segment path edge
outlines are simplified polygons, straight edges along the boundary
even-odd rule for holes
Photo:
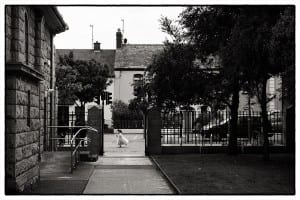
[[[170,178],[167,174],[161,167],[154,157],[150,155],[149,156],[150,159],[160,171],[163,175],[165,179],[166,179],[168,183],[172,188],[175,192],[175,194],[181,195],[183,193],[180,190]]]

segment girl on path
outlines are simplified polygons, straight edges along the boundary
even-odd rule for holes
[[[128,140],[128,139],[123,136],[125,135],[123,135],[121,130],[119,129],[117,130],[118,132],[117,136],[116,134],[117,140],[117,146],[118,144],[121,149],[122,145],[127,145],[129,141]]]

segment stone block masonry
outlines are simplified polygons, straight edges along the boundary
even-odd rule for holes
[[[38,90],[39,85],[38,83],[25,78],[21,76],[8,76],[6,83],[7,92],[6,99],[6,153],[6,163],[8,167],[6,171],[6,175],[9,180],[11,185],[15,185],[17,190],[21,191],[28,185],[34,184],[38,179],[38,163],[40,128],[40,114]]]
[[[14,192],[20,192],[29,188],[37,182],[39,178],[39,160],[45,146],[46,149],[49,142],[43,139],[49,139],[48,131],[45,125],[50,125],[50,104],[54,104],[50,94],[45,101],[45,91],[51,88],[53,88],[55,77],[52,73],[54,70],[53,59],[53,34],[57,33],[48,24],[58,23],[51,21],[55,19],[46,18],[42,10],[48,9],[47,13],[52,12],[51,6],[40,8],[32,6],[5,6],[5,55],[6,53],[5,62],[6,63],[5,70],[6,74],[5,85],[5,162],[6,191]],[[51,115],[54,118],[55,113]]]

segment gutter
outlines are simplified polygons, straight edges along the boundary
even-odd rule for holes
[[[66,23],[59,12],[56,6],[53,6],[51,7],[53,12],[57,18],[61,25],[61,28],[57,30],[56,29],[56,34],[63,32],[69,29],[68,25]]]

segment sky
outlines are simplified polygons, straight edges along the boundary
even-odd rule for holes
[[[122,31],[122,19],[124,19],[124,38],[127,38],[128,44],[161,44],[169,36],[161,31],[159,19],[163,16],[167,16],[168,18],[176,20],[178,16],[184,9],[184,7],[175,6],[167,7],[128,7],[94,6],[96,7],[88,6],[58,6],[59,11],[63,17],[64,20],[68,25],[70,29],[55,36],[54,41],[56,49],[88,49],[92,48],[92,27],[89,25],[93,25],[93,42],[97,41],[101,43],[101,49],[115,49],[116,45],[116,32],[119,27]]]

